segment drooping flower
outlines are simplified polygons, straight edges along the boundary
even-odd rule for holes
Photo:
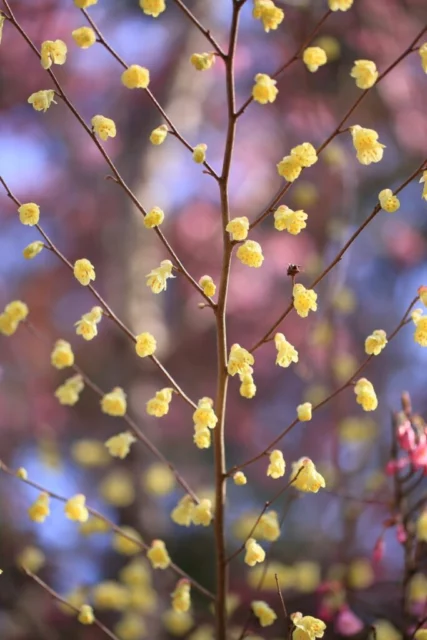
[[[355,385],[354,390],[356,397],[356,402],[362,406],[365,411],[372,411],[376,409],[378,405],[378,400],[373,386],[371,382],[365,378],[360,378]]]
[[[117,132],[115,122],[111,119],[101,115],[96,115],[92,118],[91,122],[94,132],[105,142],[109,137],[114,138]]]
[[[277,365],[286,368],[290,366],[292,362],[297,363],[299,358],[297,350],[293,346],[293,345],[286,340],[284,334],[280,333],[276,333],[274,338],[277,351],[276,362]]]
[[[176,277],[172,273],[173,265],[170,260],[162,260],[159,267],[153,269],[146,277],[146,283],[148,287],[150,287],[153,293],[158,294],[163,291],[167,289],[167,279]]]
[[[302,457],[297,461],[292,464],[291,481],[293,480],[292,486],[303,492],[310,492],[317,493],[321,487],[325,487],[325,480],[321,474],[317,470],[312,460],[306,457]]]
[[[306,402],[302,404],[297,406],[297,415],[299,420],[302,421],[310,421],[312,418],[312,405],[310,402]]]
[[[374,62],[370,60],[356,60],[350,74],[356,81],[356,86],[361,89],[366,90],[370,88],[374,85],[378,78],[378,72],[376,66]]]
[[[216,291],[216,286],[211,276],[207,275],[205,275],[200,278],[199,283],[199,284],[203,290],[204,294],[209,297],[213,297],[215,295]]]
[[[151,563],[154,569],[166,569],[170,565],[171,561],[170,557],[166,548],[165,543],[161,540],[153,540],[150,548],[147,552],[147,556]]]
[[[122,416],[126,414],[127,406],[126,399],[126,395],[122,388],[116,386],[112,391],[104,395],[101,401],[101,408],[103,412],[111,416]]]
[[[302,229],[306,228],[306,221],[308,217],[306,213],[302,210],[295,211],[284,205],[280,205],[274,213],[274,225],[276,230],[280,231],[287,230],[291,235],[296,235],[300,233]]]
[[[163,124],[158,127],[151,132],[150,137],[150,142],[154,145],[158,146],[162,144],[165,140],[168,134],[168,126]]]
[[[316,72],[319,68],[327,63],[327,57],[325,52],[322,48],[314,46],[310,46],[304,50],[302,59],[307,68],[311,72]]]
[[[195,53],[190,56],[190,61],[194,68],[199,71],[205,71],[210,69],[214,65],[216,58],[214,53]]]
[[[169,410],[169,406],[171,402],[173,394],[173,388],[164,388],[157,392],[156,392],[155,396],[149,400],[146,404],[146,410],[149,415],[160,418],[167,414]]]
[[[206,159],[206,155],[207,145],[204,143],[200,143],[194,147],[192,156],[195,163],[199,164],[203,164],[204,163]]]
[[[352,7],[354,0],[328,0],[328,2],[329,8],[333,11],[346,11]]]
[[[45,246],[43,242],[41,241],[34,241],[28,245],[24,248],[22,253],[24,258],[28,260],[32,259],[38,255],[43,249]]]
[[[46,112],[48,110],[52,103],[56,103],[54,99],[55,97],[55,90],[41,90],[30,95],[27,102],[33,106],[34,110]]]
[[[93,624],[95,620],[95,618],[93,610],[91,606],[87,604],[83,604],[80,609],[78,616],[78,620],[81,624],[88,625]]]
[[[226,226],[226,230],[231,234],[233,241],[242,241],[246,239],[248,234],[249,228],[249,221],[246,216],[242,216],[231,219]]]
[[[191,586],[189,580],[185,579],[179,580],[174,590],[171,595],[172,599],[172,607],[174,611],[180,613],[184,613],[189,611],[191,605],[191,601],[190,592]]]
[[[160,226],[164,220],[164,214],[163,210],[158,207],[155,207],[149,211],[143,220],[144,226],[149,229]]]
[[[34,203],[26,203],[21,205],[18,209],[19,216],[20,222],[24,225],[33,226],[38,224],[40,216],[40,209],[38,205]]]
[[[192,511],[192,521],[194,525],[209,526],[213,518],[212,508],[212,504],[210,499],[205,498],[200,501],[200,503],[195,505]]]
[[[83,258],[75,261],[74,266],[74,277],[84,286],[90,285],[90,282],[95,280],[96,276],[94,267],[91,262],[87,259]]]
[[[245,563],[252,567],[259,563],[264,562],[265,558],[265,552],[262,547],[258,544],[254,538],[249,538],[245,544],[246,553],[244,559]]]
[[[272,479],[277,479],[283,476],[285,472],[286,464],[281,451],[276,449],[270,455],[270,462],[267,471],[267,476],[274,478]]]
[[[365,352],[369,355],[379,355],[388,343],[386,333],[383,329],[378,329],[380,330],[376,330],[366,338],[365,343]]]
[[[77,494],[66,502],[64,509],[66,517],[71,520],[81,522],[86,522],[89,517],[89,511],[85,505],[86,499],[85,495],[81,494]]]
[[[50,40],[42,42],[41,47],[40,53],[41,59],[41,63],[42,67],[46,70],[50,68],[52,64],[62,65],[65,63],[67,54],[67,46],[63,41],[58,39],[59,40],[51,41]]]
[[[392,213],[396,212],[400,207],[400,202],[398,198],[393,193],[391,189],[383,189],[379,194],[379,199],[380,205],[383,210],[387,212]]]
[[[307,317],[309,312],[317,310],[317,295],[315,291],[311,289],[307,289],[300,283],[296,283],[293,288],[293,299],[294,307],[297,313],[301,317]]]
[[[157,345],[156,340],[152,334],[148,332],[144,332],[136,336],[135,350],[138,356],[142,358],[151,356],[155,353]]]
[[[252,14],[254,18],[261,21],[264,29],[267,33],[271,30],[276,30],[283,20],[285,16],[285,14],[282,9],[276,6],[272,0],[254,0],[254,6]]]
[[[252,96],[255,101],[262,105],[274,102],[277,96],[278,92],[276,85],[278,82],[266,74],[258,73],[255,77],[255,83],[252,90]]]
[[[251,240],[247,240],[241,245],[240,245],[236,253],[237,258],[245,265],[251,267],[258,268],[262,266],[264,259],[261,246],[258,242]]]
[[[46,492],[41,492],[35,502],[30,506],[28,510],[28,514],[31,520],[37,523],[43,523],[50,514],[49,503],[49,496]]]
[[[273,609],[264,601],[253,601],[251,604],[251,608],[254,614],[258,619],[261,626],[264,627],[269,626],[273,624],[277,618],[277,616]]]
[[[233,376],[237,374],[242,375],[249,371],[249,369],[254,363],[254,356],[246,349],[236,343],[231,346],[228,362],[227,369],[229,375]]]
[[[385,146],[378,141],[378,134],[375,130],[362,127],[358,125],[350,127],[353,143],[357,153],[357,158],[361,164],[366,165],[379,162],[382,160]]]
[[[165,0],[139,0],[139,5],[145,14],[156,18],[163,12],[165,11],[166,7]]]
[[[136,438],[129,432],[124,432],[112,437],[107,440],[105,444],[111,456],[116,457],[123,459],[129,454],[131,445],[136,442]]]
[[[68,406],[72,406],[76,404],[79,399],[80,394],[84,388],[84,382],[82,376],[78,374],[67,379],[61,386],[57,388],[54,395],[58,400],[60,404]]]

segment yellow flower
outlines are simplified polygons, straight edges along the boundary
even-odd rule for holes
[[[216,291],[216,286],[211,276],[205,275],[200,278],[199,283],[199,284],[203,290],[204,294],[209,297],[213,297],[215,295]]]
[[[25,203],[18,208],[18,210],[20,221],[23,225],[33,226],[38,224],[40,216],[40,209],[38,205],[34,203]]]
[[[205,71],[210,69],[215,63],[216,59],[214,53],[203,53],[199,54],[195,53],[190,56],[190,61],[194,68],[199,71]]]
[[[230,353],[228,361],[227,369],[229,375],[233,376],[237,374],[242,375],[248,372],[250,368],[254,363],[254,356],[247,350],[236,343],[231,346]]]
[[[194,424],[203,427],[211,429],[215,428],[218,419],[213,409],[213,400],[207,397],[202,397],[198,402],[198,407],[193,414],[193,420]]]
[[[247,484],[247,480],[246,475],[241,471],[237,471],[233,476],[233,480],[236,485],[241,486]]]
[[[129,89],[135,89],[140,88],[145,89],[148,87],[150,80],[150,74],[148,69],[139,65],[133,64],[135,65],[131,65],[122,73],[121,80],[124,86]]]
[[[293,633],[293,640],[305,640],[305,638],[312,640],[316,638],[321,638],[324,636],[324,632],[326,628],[326,624],[319,619],[309,616],[303,616],[300,612],[292,614],[290,616],[293,623],[296,628]],[[303,634],[299,633],[300,631],[304,632]]]
[[[54,348],[51,354],[51,363],[56,369],[61,369],[72,366],[74,363],[74,355],[70,343],[61,339],[56,341]]]
[[[137,613],[133,612],[126,612],[115,626],[114,629],[115,634],[122,640],[139,640],[146,635],[147,632],[145,620]]]
[[[91,606],[86,604],[83,604],[80,609],[80,611],[78,615],[78,620],[81,624],[88,625],[93,624],[95,620],[95,618],[93,610]]]
[[[327,57],[325,51],[321,48],[316,46],[305,48],[303,55],[303,61],[306,66],[310,72],[316,72],[319,68],[327,63]]]
[[[329,8],[333,11],[346,11],[351,8],[352,5],[354,0],[328,0],[328,2]]]
[[[157,392],[154,398],[150,399],[146,404],[146,410],[148,414],[157,417],[162,417],[167,414],[169,410],[169,406],[172,399],[173,393],[173,388],[164,388]]]
[[[211,500],[207,499],[202,499],[199,504],[195,505],[192,511],[192,521],[194,525],[209,526],[213,518],[212,507]]]
[[[427,307],[427,286],[423,285],[418,288],[417,292],[423,305]],[[420,309],[421,313],[420,315],[422,315],[422,309],[421,311]]]
[[[73,30],[71,34],[75,42],[80,48],[85,49],[89,48],[96,43],[96,35],[93,29],[89,27],[84,26],[77,29]]]
[[[274,623],[277,618],[277,616],[273,609],[264,601],[253,601],[251,604],[251,608],[254,614],[258,619],[262,627],[270,626]]]
[[[294,182],[300,175],[302,170],[302,166],[297,156],[289,155],[284,157],[277,165],[277,170],[279,175],[285,178],[289,182]]]
[[[419,182],[424,184],[423,189],[422,195],[422,199],[427,200],[427,169],[425,172],[424,170],[422,177],[421,177]]]
[[[186,579],[182,579],[178,581],[174,591],[171,593],[172,599],[172,607],[176,613],[184,613],[189,611],[191,605],[190,588],[190,581]]]
[[[142,547],[142,539],[139,533],[134,528],[127,526],[122,526],[120,532],[116,531],[113,536],[112,545],[113,549],[120,554],[129,556],[134,555],[140,552]]]
[[[54,99],[55,95],[55,90],[41,90],[32,94],[31,94],[27,101],[27,102],[33,106],[34,110],[46,112],[52,103],[56,103]]]
[[[84,339],[88,341],[93,339],[98,334],[96,323],[89,319],[88,314],[84,314],[80,320],[75,323],[76,329],[76,334],[81,335]]]
[[[18,478],[23,480],[27,480],[28,476],[28,474],[27,470],[23,467],[19,467],[16,471],[16,475]]]
[[[423,542],[427,542],[427,511],[423,511],[418,518],[416,522],[416,535],[418,540]]]
[[[243,373],[239,375],[241,383],[239,390],[240,395],[245,398],[250,399],[254,397],[256,393],[256,385],[254,384],[254,380],[252,375],[253,371],[252,367],[249,367],[249,369]]]
[[[201,144],[196,145],[193,150],[193,159],[197,164],[201,164],[205,162],[206,158],[206,155],[207,145],[203,143],[199,143]]]
[[[75,261],[74,266],[74,275],[77,280],[84,286],[89,285],[92,280],[94,281],[96,277],[94,266],[92,264],[88,259],[83,258]]]
[[[31,520],[38,523],[43,523],[50,514],[49,503],[49,496],[46,492],[41,492],[35,502],[30,506],[28,510],[28,514]]]
[[[231,235],[233,241],[242,241],[246,239],[248,234],[249,228],[249,222],[248,217],[244,216],[234,218],[227,223],[226,229]]]
[[[34,241],[25,247],[22,253],[23,253],[23,257],[26,259],[32,259],[38,255],[43,249],[45,245],[42,241]]]
[[[312,405],[310,402],[306,402],[302,404],[297,406],[297,415],[299,420],[302,421],[310,421],[312,418]]]
[[[379,201],[382,209],[389,213],[393,213],[397,211],[400,207],[400,202],[398,198],[394,195],[391,189],[383,189],[379,194]]]
[[[274,478],[272,479],[277,479],[283,476],[285,472],[286,463],[285,463],[282,452],[279,450],[274,450],[270,455],[270,463],[267,470],[267,476]]]
[[[164,220],[164,214],[163,210],[158,207],[153,207],[155,208],[151,209],[143,219],[144,226],[149,229],[156,227],[161,225]]]
[[[245,544],[246,553],[244,559],[245,563],[252,567],[256,565],[255,564],[264,562],[265,558],[265,552],[262,547],[258,544],[254,538],[249,538]]]
[[[165,544],[162,540],[153,540],[150,548],[147,552],[147,557],[150,561],[154,569],[166,569],[170,565],[171,561],[167,550]]]
[[[362,406],[365,411],[372,411],[376,409],[378,405],[378,401],[373,385],[366,378],[362,378],[357,381],[354,388],[354,391],[356,395],[356,402]]]
[[[361,89],[366,90],[370,88],[374,85],[378,78],[378,72],[376,66],[374,62],[370,60],[356,60],[350,74],[356,81],[356,86]]]
[[[129,432],[124,432],[119,434],[108,439],[105,444],[111,456],[116,457],[123,459],[129,454],[131,445],[136,442],[136,438]]]
[[[427,347],[427,316],[425,317],[423,316],[417,320],[414,335],[414,340],[423,347]]]
[[[156,350],[157,344],[156,340],[152,334],[148,332],[144,332],[136,336],[135,350],[138,356],[142,358],[152,356]]]
[[[0,316],[0,333],[4,335],[9,337],[14,334],[18,327],[19,323],[6,313],[2,313]]]
[[[78,374],[67,379],[64,384],[57,388],[55,392],[55,396],[59,401],[63,405],[72,406],[77,403],[80,394],[84,388],[84,382],[82,376]]]
[[[424,72],[427,74],[427,42],[426,42],[422,44],[422,45],[419,49],[419,53],[421,60],[422,67]]]
[[[276,230],[281,231],[286,230],[293,235],[299,234],[302,229],[306,228],[307,214],[302,210],[294,211],[285,205],[280,205],[274,214],[274,225]]]
[[[255,84],[252,90],[252,96],[255,101],[261,104],[265,104],[274,102],[276,98],[278,93],[278,89],[276,87],[277,81],[273,79],[266,74],[258,73],[255,77]]]
[[[189,527],[192,522],[192,518],[195,505],[194,501],[189,495],[185,495],[178,503],[171,513],[171,518],[177,525]]]
[[[65,63],[67,54],[67,46],[63,41],[59,39],[55,41],[50,41],[50,40],[42,42],[41,47],[40,53],[41,59],[41,64],[44,69],[49,69],[53,63],[54,64],[62,65]]]
[[[112,391],[104,395],[101,401],[101,408],[103,412],[111,416],[124,416],[127,410],[126,395],[122,388],[116,386]]]
[[[297,363],[299,358],[297,350],[285,338],[284,334],[280,333],[276,333],[274,338],[277,351],[276,363],[277,365],[285,368],[290,366],[292,362]]]
[[[64,509],[66,517],[71,520],[81,522],[85,522],[89,519],[89,514],[88,510],[85,505],[86,497],[82,494],[77,494],[66,502]]]
[[[163,124],[158,127],[151,132],[150,137],[150,141],[152,144],[157,146],[162,144],[165,140],[168,134],[168,126]]]
[[[114,581],[104,581],[99,583],[93,587],[92,592],[93,602],[96,608],[101,609],[109,609],[119,611],[121,611],[126,608],[129,602],[129,593],[127,588]]]
[[[95,115],[91,121],[92,127],[94,131],[102,140],[106,141],[109,137],[113,138],[116,137],[116,126],[113,120],[109,118],[105,117],[101,115]]]
[[[11,319],[16,322],[20,322],[26,319],[28,315],[29,311],[28,306],[23,302],[19,300],[14,300],[6,305],[4,312]]]
[[[145,490],[149,493],[156,496],[162,496],[170,494],[174,490],[175,484],[175,476],[167,464],[161,462],[157,462],[150,465],[143,474],[142,480],[142,484]]]
[[[175,636],[185,636],[192,627],[194,623],[193,617],[188,613],[177,613],[172,609],[167,611],[162,614],[162,620],[165,627],[167,631],[171,634]]]
[[[361,164],[366,165],[379,162],[383,157],[385,145],[378,142],[378,134],[374,129],[363,128],[358,125],[353,125],[350,129],[352,135],[353,143],[357,153],[357,159]]]
[[[276,30],[283,20],[285,16],[283,10],[277,7],[272,0],[254,0],[254,6],[252,14],[255,19],[262,21],[263,27],[267,33],[271,30]]]
[[[291,156],[297,159],[299,163],[303,168],[307,168],[313,166],[318,160],[317,152],[314,147],[311,143],[305,142],[291,149]]]
[[[200,449],[205,449],[211,447],[211,435],[209,429],[196,424],[194,433],[193,438],[195,445]]]
[[[261,539],[274,542],[280,537],[280,526],[277,512],[273,510],[266,512],[262,515],[255,530],[255,534]]]
[[[157,18],[161,13],[165,11],[166,7],[165,0],[139,0],[139,5],[145,14]]]
[[[291,481],[293,480],[292,486],[301,491],[317,493],[319,489],[325,487],[325,481],[322,475],[317,470],[312,460],[306,457],[302,457],[297,461],[292,464]]]
[[[122,469],[116,469],[108,474],[103,480],[99,486],[99,492],[102,497],[107,503],[119,508],[127,507],[133,503],[135,499],[135,490],[133,485],[132,476],[129,472]]]
[[[386,332],[380,328],[379,330],[375,330],[372,334],[367,337],[365,341],[365,352],[369,355],[379,355],[386,345],[388,341],[387,340]]]
[[[74,4],[80,9],[86,9],[91,6],[97,4],[98,0],[74,0]]]
[[[44,554],[39,548],[32,546],[26,546],[18,555],[16,559],[17,565],[34,573],[37,573],[45,564],[46,559]]]
[[[173,263],[169,260],[164,260],[160,262],[160,266],[152,270],[146,277],[146,283],[148,287],[150,287],[153,293],[158,294],[163,291],[167,289],[167,279],[176,277],[172,275]]]
[[[317,295],[314,290],[310,289],[306,289],[302,284],[296,283],[293,288],[293,299],[294,307],[297,313],[301,317],[306,317],[310,311],[317,311]]]
[[[250,267],[259,268],[263,264],[264,258],[262,251],[261,245],[257,242],[252,240],[246,240],[243,244],[239,246],[236,254],[238,259],[245,265]]]

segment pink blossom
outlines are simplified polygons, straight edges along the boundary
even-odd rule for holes
[[[407,451],[413,451],[416,445],[415,434],[409,421],[407,421],[398,427],[397,435],[400,447]]]
[[[387,463],[386,468],[385,470],[387,475],[395,475],[398,471],[403,469],[409,462],[409,458],[405,457],[406,458],[401,458],[397,460],[391,460]]]
[[[384,540],[381,535],[376,542],[374,547],[372,556],[372,560],[374,564],[380,562],[384,554],[385,549],[385,545]]]
[[[426,436],[424,435],[420,438],[420,442],[416,446],[410,453],[410,459],[415,468],[418,469],[422,468],[427,469],[427,445]]]
[[[352,610],[345,606],[338,614],[335,623],[335,627],[337,632],[342,635],[347,636],[351,636],[359,633],[364,627],[363,622],[354,614]]]
[[[407,535],[406,531],[401,523],[399,523],[396,528],[396,537],[399,543],[402,544],[407,541]]]

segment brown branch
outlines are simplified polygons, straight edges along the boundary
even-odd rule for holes
[[[113,531],[138,546],[142,550],[146,551],[151,547],[141,540],[139,540],[130,535],[119,526],[96,510],[86,505],[88,512],[94,517],[102,521]],[[30,480],[19,476],[0,459],[0,470],[7,474],[36,489],[41,492],[48,494],[51,498],[64,503],[68,502],[68,498],[62,496],[45,488],[39,484]],[[214,599],[214,596],[206,589],[191,577],[177,565],[171,561],[169,566],[174,572],[190,581],[194,588],[210,599]]]
[[[283,613],[284,615],[284,619],[286,622],[288,618],[288,614],[287,611],[282,592],[280,586],[278,576],[279,575],[275,574],[275,578],[277,589],[277,590],[281,604]]]
[[[106,317],[110,318],[127,337],[131,339],[133,343],[136,343],[136,337],[133,333],[118,317],[91,283],[86,288],[93,294],[104,310]],[[177,393],[186,402],[195,409],[197,406],[183,391],[173,378],[161,363],[156,356],[153,355],[148,357],[163,374],[171,384]],[[73,272],[74,270],[73,266],[57,247],[39,224],[34,225],[47,243],[47,248],[51,251]],[[19,207],[21,203],[11,191],[4,179],[0,175],[0,183],[2,183],[9,198]]]
[[[206,29],[182,1],[183,0],[174,0],[175,4],[182,10],[196,27],[207,39],[212,45],[218,55],[225,60],[226,56],[214,37],[211,35],[210,30]]]
[[[99,141],[95,134],[85,121],[66,94],[51,68],[46,70],[57,90],[57,94],[63,101],[78,121],[85,131],[91,138],[110,168],[113,174],[113,181],[120,186],[142,215],[145,217],[147,212],[134,193],[122,177],[110,156]],[[209,297],[205,295],[202,289],[186,269],[167,239],[159,227],[155,227],[154,231],[175,263],[177,269],[199,293],[206,301],[210,307],[215,308],[215,304]],[[2,0],[10,15],[9,20],[25,40],[35,54],[40,60],[40,53],[35,45],[25,30],[17,20],[10,7],[8,0]]]

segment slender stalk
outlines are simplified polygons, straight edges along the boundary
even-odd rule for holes
[[[225,54],[214,37],[212,35],[209,29],[206,29],[188,8],[181,0],[174,0],[175,4],[182,10],[196,27],[206,38],[212,45],[216,53],[221,57],[225,59]]]

